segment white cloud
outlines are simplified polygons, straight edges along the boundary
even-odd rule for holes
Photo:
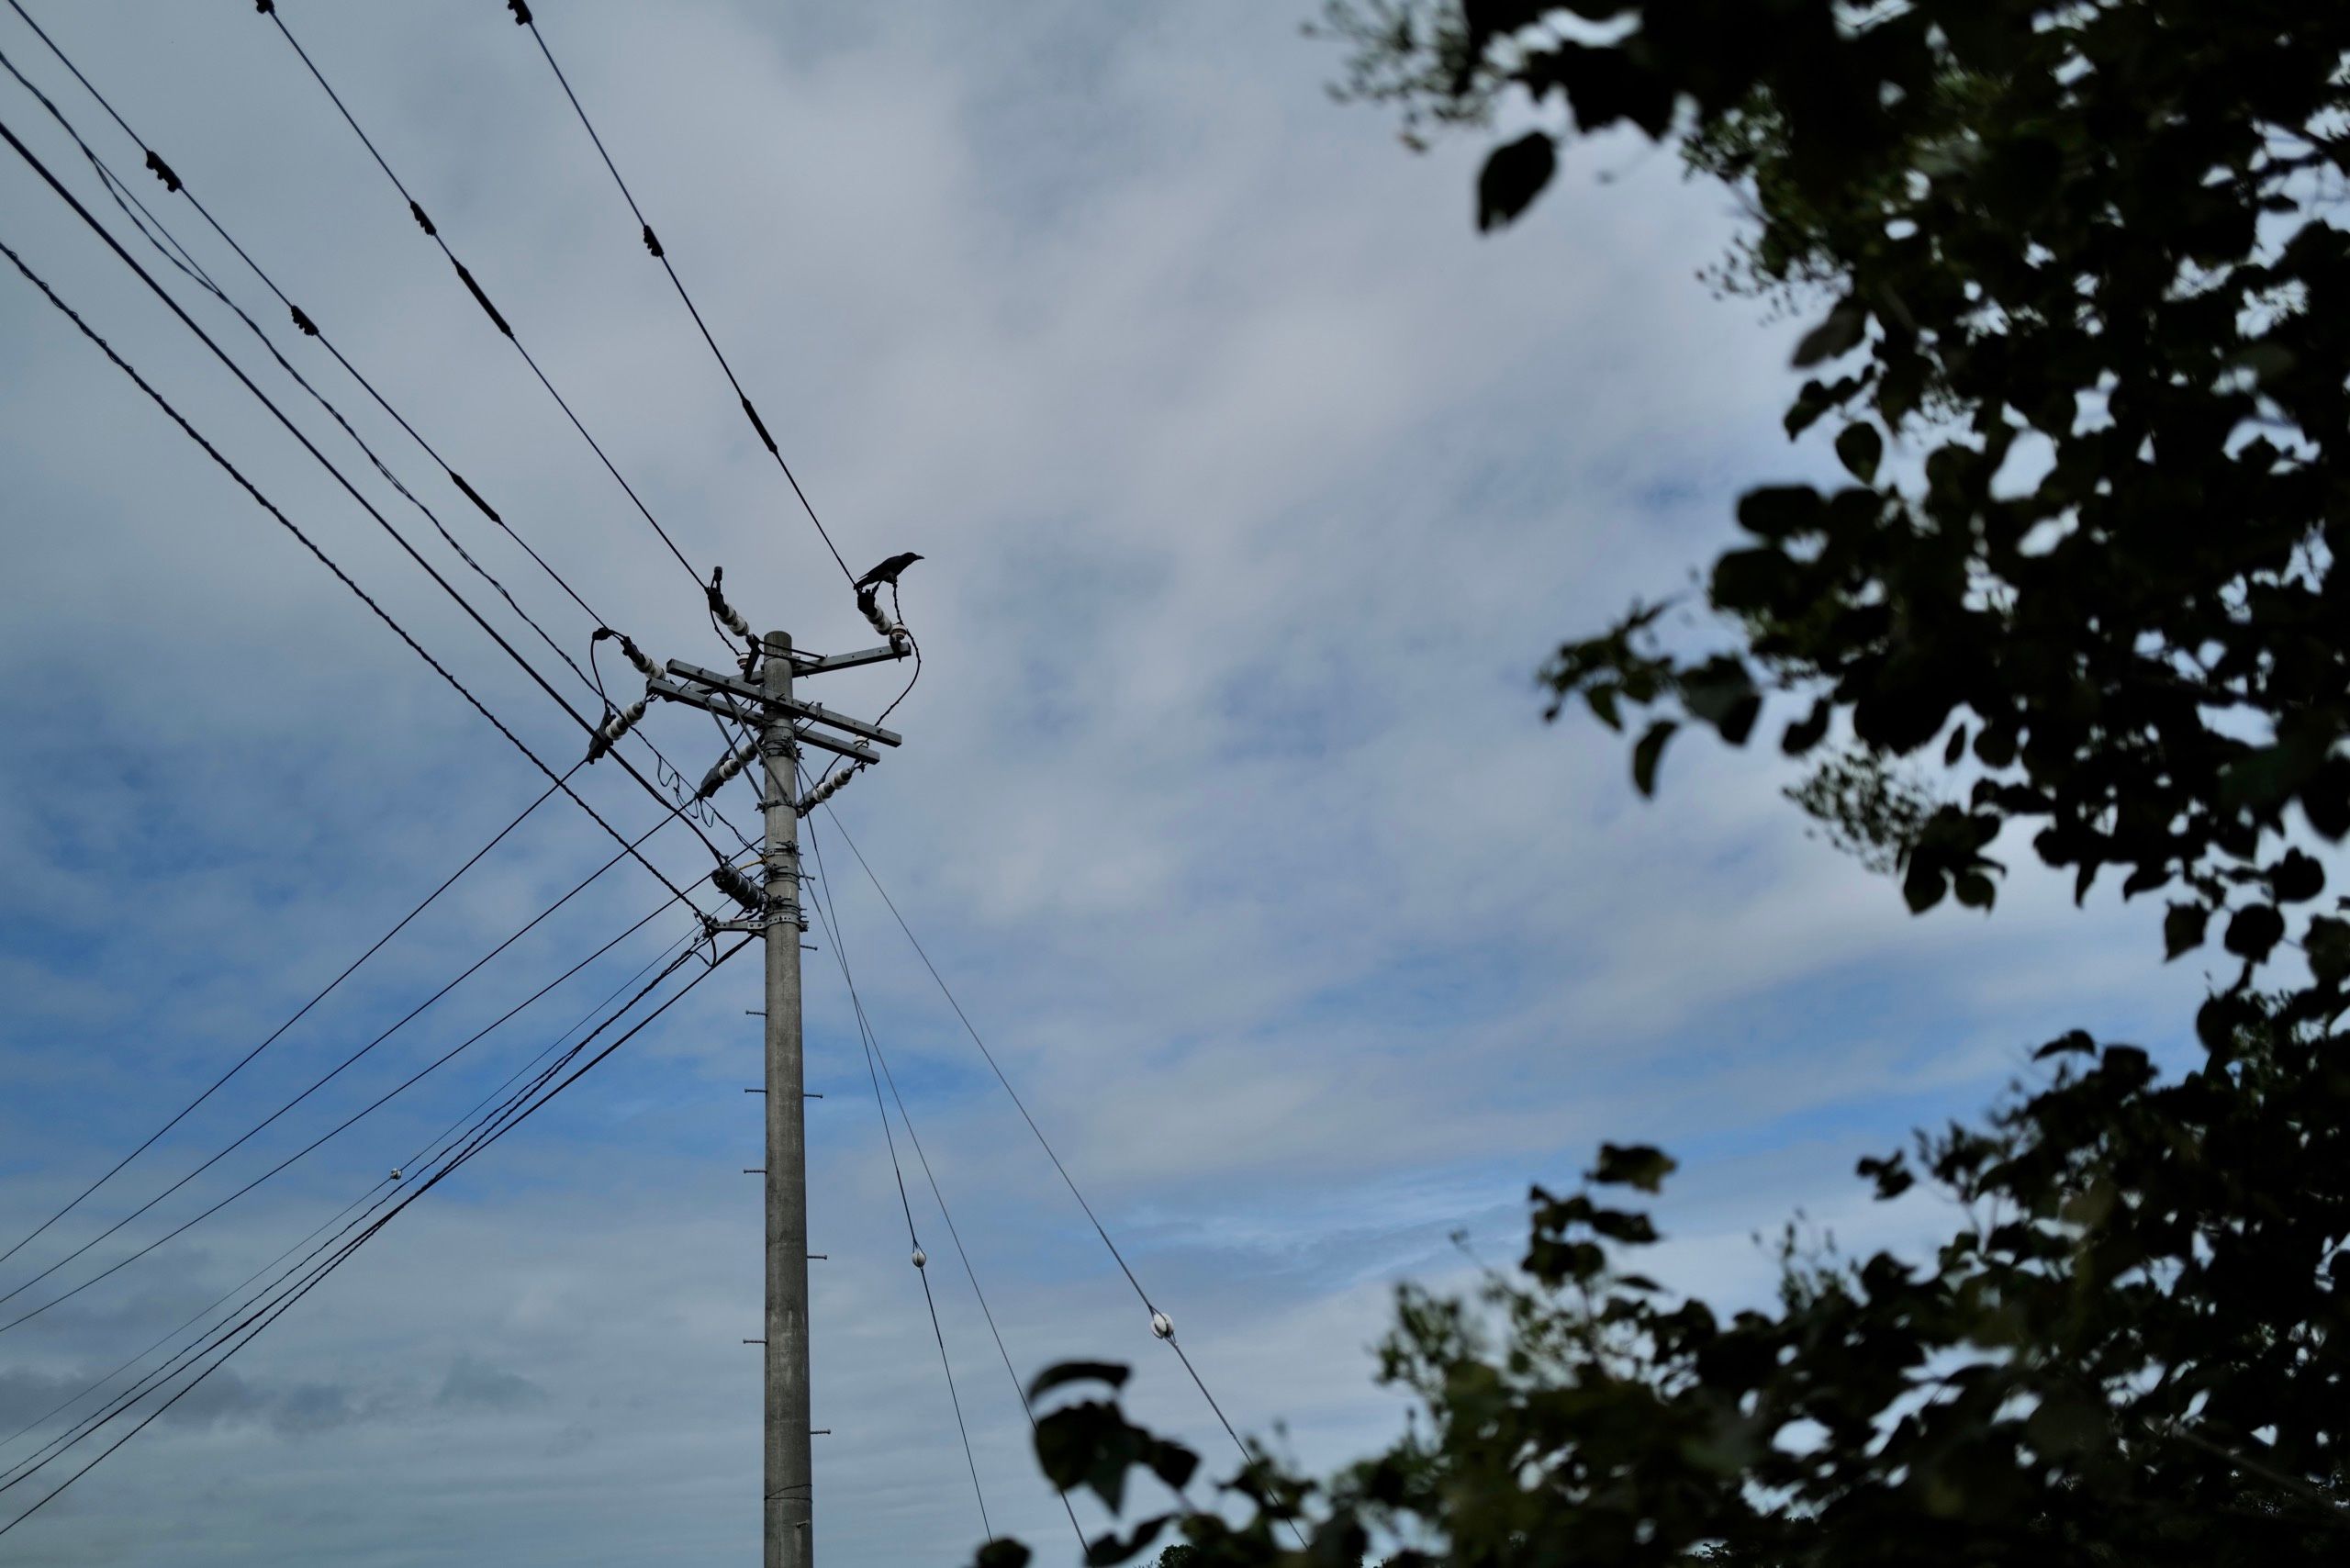
[[[1332,106],[1334,56],[1293,34],[1297,17],[1240,4],[1147,19],[1049,6],[541,7],[550,38],[854,568],[901,547],[929,557],[905,582],[928,662],[893,720],[910,737],[838,806],[1231,1413],[1319,1463],[1364,1450],[1389,1428],[1394,1400],[1368,1383],[1389,1288],[1400,1277],[1461,1278],[1455,1227],[1513,1257],[1528,1180],[1571,1181],[1596,1137],[1649,1137],[1687,1158],[1665,1250],[1676,1277],[1729,1294],[1762,1278],[1748,1237],[1803,1203],[1844,1234],[1892,1239],[1917,1221],[1854,1195],[1854,1154],[1980,1103],[2021,1048],[2069,1025],[2174,1032],[2195,976],[2145,985],[2149,920],[2024,876],[1988,921],[1908,921],[1891,890],[1805,837],[1756,756],[1678,742],[1662,801],[1631,798],[1620,743],[1574,713],[1545,727],[1530,673],[1555,639],[1667,590],[1720,538],[1743,484],[1804,468],[1777,436],[1786,333],[1709,299],[1691,277],[1728,231],[1668,156],[1607,141],[1572,155],[1559,189],[1516,231],[1471,232],[1474,147],[1413,159],[1376,111]],[[0,645],[0,1231],[12,1238],[274,1026],[543,785],[25,288],[0,286],[0,470],[12,568]],[[294,1439],[265,1418],[157,1426],[8,1540],[28,1561],[636,1562],[744,1551],[755,1529],[755,1129],[738,1088],[756,1071],[748,973],[726,977],[421,1204],[233,1365],[251,1408],[356,1417]],[[811,646],[862,641],[834,570],[734,407],[536,56],[495,6],[297,9],[288,17],[576,408],[697,564]],[[698,599],[451,276],[264,22],[152,4],[50,24],[196,190],[442,451],[602,612],[660,654],[715,658]],[[828,951],[811,954],[822,1544],[829,1561],[957,1560],[976,1517]],[[828,826],[821,830],[858,976],[1022,1376],[1062,1354],[1104,1354],[1142,1365],[1134,1400],[1220,1462],[1220,1435]],[[263,487],[550,761],[567,763],[578,737],[18,168],[0,169],[0,233],[90,313]],[[101,1369],[218,1293],[374,1180],[633,967],[674,925],[149,1262],[0,1340],[0,1372],[49,1380]],[[558,801],[90,1211],[109,1218],[276,1103],[609,856],[609,843]],[[546,930],[164,1210],[175,1216],[297,1148],[643,913],[651,881],[617,868]],[[1052,1550],[1068,1529],[1028,1459],[1004,1372],[920,1189],[913,1192],[996,1526]],[[579,656],[592,623],[424,465],[316,348],[282,335],[474,552]],[[697,773],[715,737],[697,717],[663,711],[647,731]],[[496,601],[388,491],[379,503],[486,608]],[[653,810],[599,764],[588,792],[627,832]],[[10,125],[78,181],[80,164],[14,88]],[[140,188],[244,297],[253,292],[158,187]],[[823,695],[870,711],[894,689],[891,671],[850,675]],[[707,858],[674,828],[655,843],[674,875]],[[0,27],[0,48],[47,81],[38,44]]]

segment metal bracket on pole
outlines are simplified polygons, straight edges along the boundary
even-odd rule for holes
[[[647,690],[652,694],[700,708],[746,726],[757,727],[761,716],[754,710],[748,710],[722,695],[656,678],[648,678]]]
[[[796,676],[805,677],[878,663],[902,660],[909,655],[910,650],[893,644],[889,646],[811,659],[795,652],[793,655]]]
[[[879,763],[879,756],[869,748],[853,742],[839,740],[814,730],[797,731],[797,739],[802,743],[858,761],[871,765]]]
[[[747,682],[677,659],[667,661],[668,671],[680,679],[784,711],[811,722],[827,724],[892,747],[902,744],[902,737],[886,728],[843,715],[820,705],[787,698],[770,698]],[[662,695],[671,695],[677,689],[663,689]]]

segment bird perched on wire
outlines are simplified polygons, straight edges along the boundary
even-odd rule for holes
[[[905,552],[891,556],[873,567],[856,581],[855,587],[861,592],[885,586],[895,587],[900,576],[906,567],[924,558],[917,553]]]

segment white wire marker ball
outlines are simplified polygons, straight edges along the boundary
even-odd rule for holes
[[[918,1269],[925,1268],[927,1260],[925,1252],[918,1247],[912,1253],[912,1263]]]
[[[1171,1339],[1173,1332],[1173,1326],[1169,1317],[1162,1312],[1154,1312],[1151,1318],[1151,1328],[1155,1336],[1163,1339]]]

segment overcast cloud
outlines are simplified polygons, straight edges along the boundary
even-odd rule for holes
[[[1333,47],[1300,38],[1306,6],[539,2],[540,23],[853,567],[906,548],[921,685],[890,722],[908,735],[837,801],[843,819],[1242,1429],[1337,1463],[1377,1444],[1399,1417],[1367,1353],[1402,1280],[1515,1258],[1528,1182],[1571,1182],[1601,1137],[1669,1145],[1684,1163],[1664,1211],[1673,1282],[1736,1296],[1768,1282],[1751,1237],[1801,1208],[1850,1246],[1896,1244],[1937,1216],[1864,1202],[1855,1156],[1986,1102],[2041,1040],[2076,1025],[2165,1045],[2188,971],[2148,984],[2149,919],[2020,875],[1996,919],[1905,916],[1896,892],[1806,835],[1767,745],[1739,756],[1690,740],[1667,757],[1661,801],[1631,795],[1621,743],[1579,715],[1542,723],[1531,673],[1558,637],[1671,589],[1723,536],[1746,485],[1817,470],[1780,437],[1793,329],[1704,290],[1732,222],[1668,153],[1605,140],[1577,148],[1555,193],[1506,236],[1472,231],[1477,147],[1412,157],[1381,111],[1333,106]],[[12,273],[0,274],[0,1246],[73,1195],[276,1025],[543,788],[543,780]],[[197,1394],[0,1543],[0,1560],[43,1564],[739,1562],[756,1549],[758,1247],[754,958],[723,971],[543,1114],[418,1204]],[[871,641],[529,42],[494,0],[282,9],[469,265],[694,563],[805,647]],[[30,7],[189,185],[442,452],[612,622],[663,656],[718,660],[691,585],[447,271],[267,21],[247,7],[96,0]],[[979,1526],[834,957],[811,940],[818,1549],[828,1564],[966,1561]],[[1137,1363],[1133,1403],[1213,1462],[1231,1458],[1212,1418],[834,833],[820,829],[849,958],[1020,1376],[1072,1355]],[[0,1337],[0,1434],[218,1295],[369,1187],[666,943],[674,913],[384,1110],[146,1260]],[[545,757],[567,763],[578,735],[12,156],[0,162],[0,233],[449,667]],[[411,929],[95,1200],[0,1268],[11,1290],[297,1092],[612,853],[577,808],[552,801]],[[261,1137],[0,1312],[36,1303],[234,1190],[507,1009],[660,897],[626,865]],[[576,657],[595,624],[442,481],[198,224],[144,174],[134,187],[482,560]],[[991,1521],[1074,1559],[1023,1417],[910,1154],[913,1198]],[[226,314],[171,276],[187,308],[468,592],[464,568]],[[11,15],[0,45],[128,175],[140,157]],[[0,80],[0,117],[118,230],[120,216],[38,104]],[[647,733],[691,775],[718,756],[710,726],[664,710]],[[608,763],[582,790],[624,833],[658,811]],[[888,667],[834,677],[823,700],[873,712],[900,682]],[[682,829],[652,841],[673,877],[709,858]]]

